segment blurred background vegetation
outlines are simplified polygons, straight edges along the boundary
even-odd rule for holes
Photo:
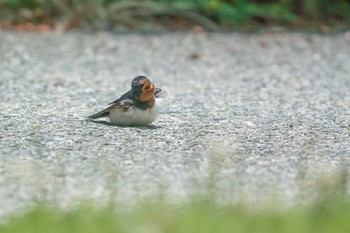
[[[111,196],[111,201],[103,205],[87,201],[71,206],[63,209],[53,203],[40,202],[29,210],[17,212],[0,222],[0,233],[67,233],[112,233],[191,233],[280,233],[350,233],[350,204],[348,196],[348,169],[344,170],[334,174],[321,173],[314,178],[308,177],[301,181],[300,187],[310,199],[308,203],[302,202],[298,204],[290,205],[276,196],[259,204],[254,204],[244,201],[244,196],[241,202],[224,204],[219,201],[221,195],[207,190],[205,195],[196,194],[188,201],[173,203],[164,194],[160,193],[158,198],[145,199],[130,205],[114,203],[115,197]],[[215,178],[206,182],[215,182]]]
[[[2,26],[10,26],[26,24],[39,25],[45,25],[51,28],[59,28],[65,30],[76,28],[109,29],[120,27],[131,29],[166,27],[184,29],[197,25],[209,30],[222,29],[227,29],[243,25],[270,25],[299,26],[318,24],[334,24],[341,23],[348,24],[350,20],[350,0],[344,0],[220,0],[0,0],[0,22]]]
[[[344,0],[219,0],[0,0],[0,23],[3,27],[26,24],[37,25],[45,25],[51,28],[59,28],[65,30],[76,28],[111,29],[120,27],[129,29],[152,28],[162,27],[178,29],[190,28],[197,25],[210,30],[232,28],[239,26],[256,25],[278,25],[299,27],[324,24],[330,25],[340,23],[349,25],[350,17],[350,0]]]

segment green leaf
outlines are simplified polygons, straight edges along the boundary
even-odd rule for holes
[[[171,6],[177,10],[190,10],[194,11],[198,9],[199,5],[195,3],[197,2],[192,1],[182,0],[176,0],[178,1],[174,1]]]

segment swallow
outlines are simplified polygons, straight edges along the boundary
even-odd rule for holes
[[[160,108],[159,99],[158,100],[155,98],[158,93],[161,92],[161,88],[156,88],[152,82],[148,78],[144,76],[137,76],[132,80],[131,85],[131,89],[116,100],[110,103],[108,107],[103,110],[92,115],[88,116],[88,119],[96,119],[104,117],[109,117],[111,125],[112,124],[123,126],[145,126],[151,124],[156,118],[159,112]]]

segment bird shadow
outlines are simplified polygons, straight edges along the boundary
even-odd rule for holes
[[[136,126],[130,125],[132,126],[125,126],[111,123],[106,121],[100,120],[91,120],[87,119],[86,121],[91,122],[98,124],[100,124],[112,127],[129,128],[137,128],[143,130],[154,130],[162,128],[159,126],[154,125],[140,126],[134,125]]]

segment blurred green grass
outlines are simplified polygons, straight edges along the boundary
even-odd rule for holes
[[[289,206],[275,200],[263,202],[259,206],[247,202],[241,201],[234,203],[220,203],[208,189],[205,195],[193,195],[190,200],[177,203],[171,202],[163,195],[151,199],[140,200],[135,204],[121,203],[117,204],[112,201],[104,205],[97,205],[89,201],[64,209],[58,207],[53,203],[49,204],[42,202],[26,212],[8,217],[0,222],[0,233],[42,233],[91,233],[95,232],[102,233],[129,233],[199,233],[224,233],[228,232],[243,233],[343,233],[350,232],[350,203],[347,192],[348,177],[347,168],[335,174],[321,173],[314,178],[305,180],[300,187],[313,198],[307,202],[302,202]]]
[[[350,3],[346,0],[336,0],[332,1],[320,0],[226,0],[0,0],[0,22],[5,22],[13,24],[19,24],[29,22],[35,24],[45,24],[55,27],[61,27],[65,29],[80,28],[109,29],[120,26],[135,29],[146,26],[160,25],[164,26],[175,25],[181,28],[184,25],[199,25],[209,29],[228,28],[237,25],[257,24],[261,25],[270,24],[280,24],[285,25],[297,23],[301,25],[305,22],[336,22],[341,21],[347,23],[350,19]]]
[[[307,208],[301,207],[285,210],[271,209],[254,210],[238,205],[219,206],[209,201],[198,201],[179,205],[151,202],[130,210],[124,210],[115,205],[111,204],[101,208],[91,205],[83,205],[73,210],[66,211],[40,206],[35,208],[21,216],[15,216],[0,225],[0,233],[37,233],[41,232],[50,233],[94,233],[114,232],[161,233],[165,232],[174,233],[180,232],[185,233],[210,233],[214,232],[219,233],[229,232],[242,233],[342,233],[350,232],[350,202],[336,200],[325,203],[319,203]]]

